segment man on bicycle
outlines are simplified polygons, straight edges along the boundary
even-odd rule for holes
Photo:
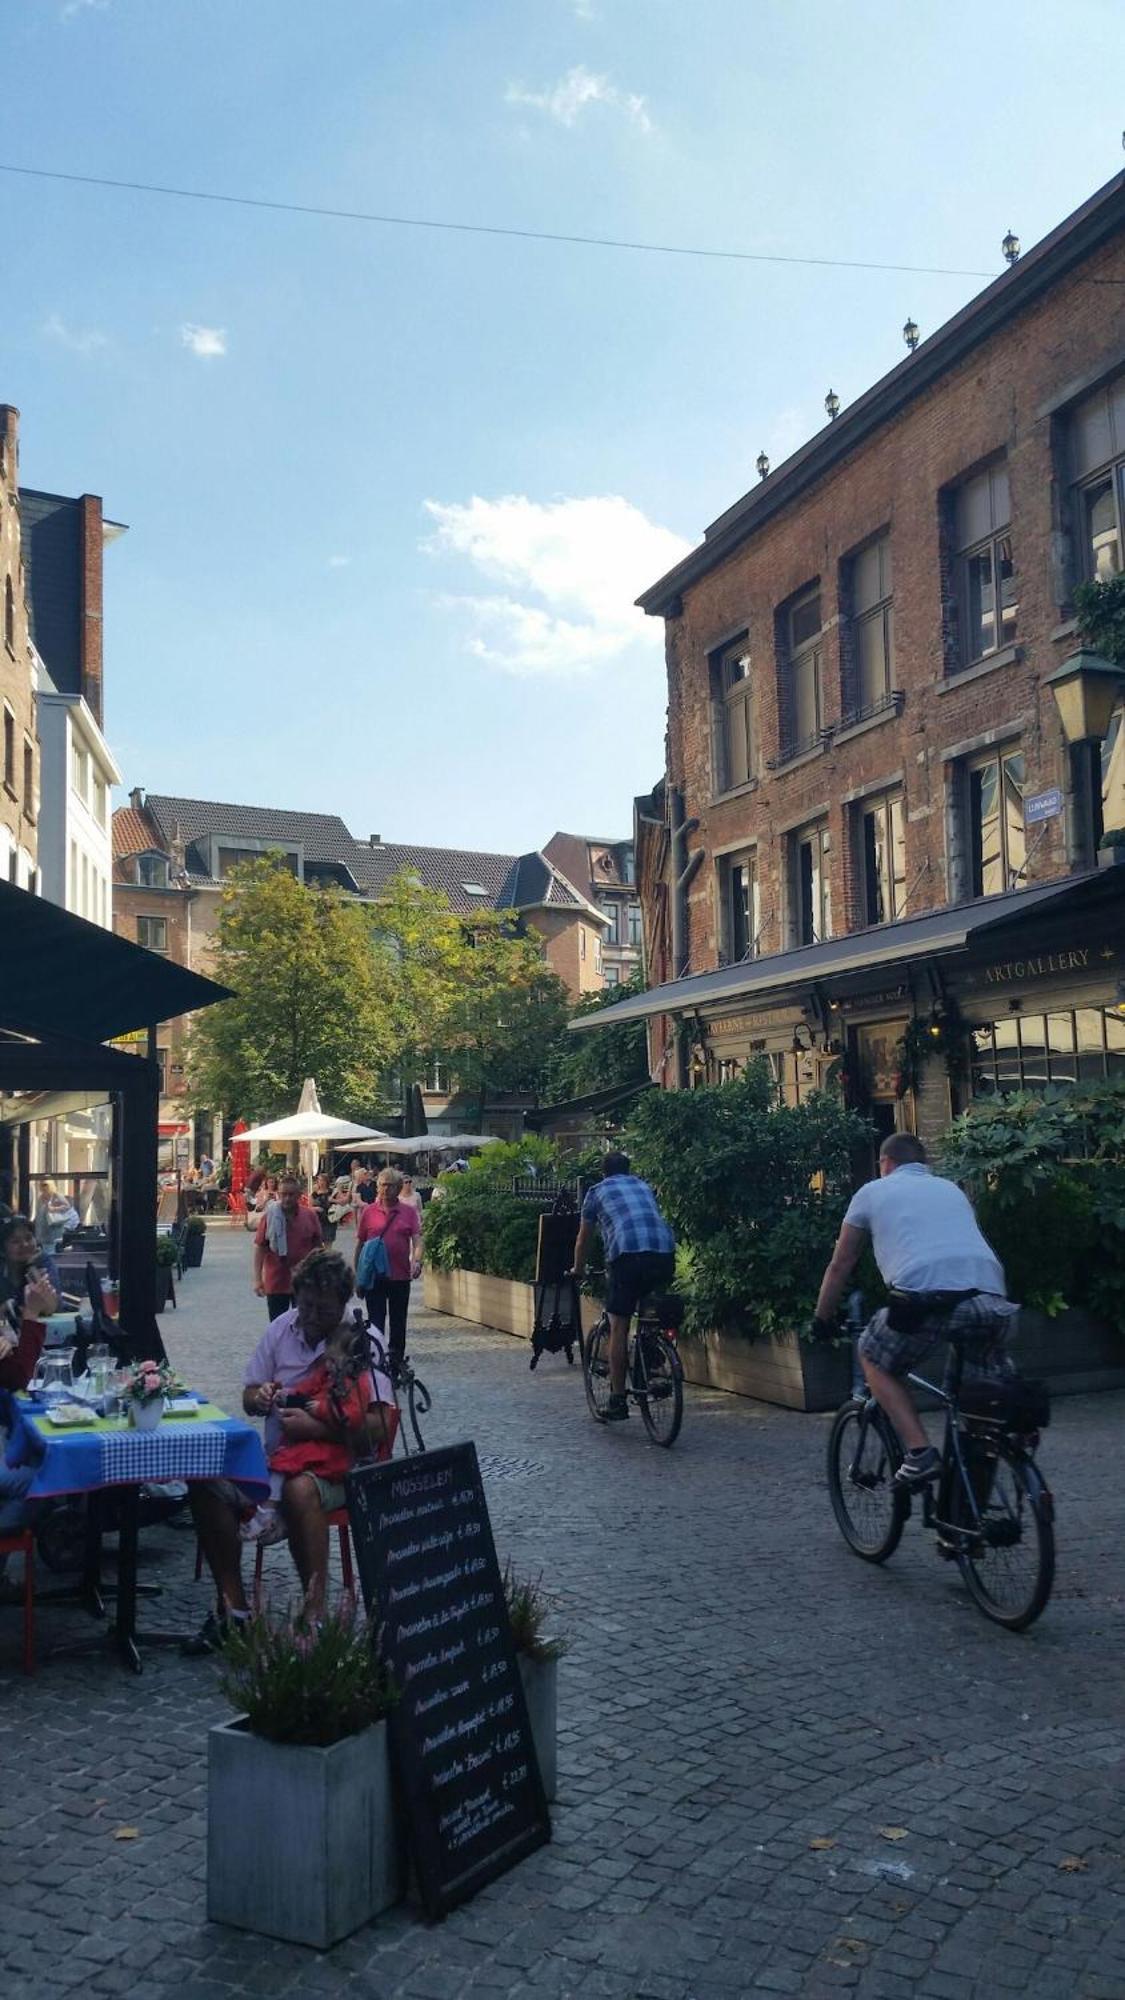
[[[634,1312],[646,1294],[672,1281],[675,1269],[675,1238],[662,1215],[650,1185],[630,1172],[630,1160],[624,1152],[612,1151],[604,1155],[602,1180],[589,1189],[584,1199],[574,1255],[573,1275],[580,1277],[585,1270],[591,1239],[596,1230],[602,1237],[607,1273],[606,1307],[610,1329],[609,1352],[610,1394],[606,1415],[608,1422],[628,1419],[628,1400],[625,1391],[629,1328]]]
[[[941,1471],[941,1455],[928,1442],[905,1379],[935,1343],[954,1334],[977,1333],[981,1341],[973,1363],[985,1373],[1004,1373],[1010,1365],[1003,1352],[1017,1307],[1007,1300],[1003,1268],[980,1230],[968,1197],[952,1182],[931,1174],[921,1140],[900,1131],[883,1140],[879,1156],[879,1178],[860,1187],[848,1209],[819,1293],[813,1332],[825,1337],[834,1331],[834,1315],[868,1236],[892,1300],[874,1314],[859,1340],[858,1352],[868,1386],[897,1429],[906,1453],[896,1478],[909,1488],[924,1485]]]

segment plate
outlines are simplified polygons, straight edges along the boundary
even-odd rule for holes
[[[97,1420],[97,1414],[92,1410],[79,1404],[67,1403],[56,1403],[46,1411],[46,1421],[57,1427],[73,1427],[94,1424]]]
[[[165,1404],[165,1415],[181,1418],[198,1416],[199,1411],[199,1405],[194,1397],[185,1396],[166,1399]]]

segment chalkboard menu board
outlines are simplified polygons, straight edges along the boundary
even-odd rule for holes
[[[358,1466],[347,1478],[348,1506],[365,1605],[378,1622],[382,1653],[400,1692],[391,1717],[391,1735],[423,1905],[429,1918],[440,1917],[550,1838],[550,1823],[514,1648],[475,1446],[467,1443],[385,1463]]]

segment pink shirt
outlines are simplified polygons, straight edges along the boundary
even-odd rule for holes
[[[361,1245],[371,1237],[382,1237],[387,1254],[388,1276],[391,1280],[410,1280],[415,1241],[420,1231],[420,1217],[414,1208],[400,1201],[390,1210],[377,1201],[361,1209],[357,1226],[356,1243],[357,1257]]]

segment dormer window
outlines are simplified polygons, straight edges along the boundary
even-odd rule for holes
[[[167,889],[169,885],[169,862],[167,857],[158,853],[145,853],[137,856],[137,881],[139,886],[154,889]]]

